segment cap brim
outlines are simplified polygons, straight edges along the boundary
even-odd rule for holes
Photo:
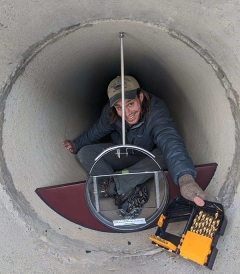
[[[132,100],[136,98],[137,93],[137,89],[133,90],[124,92],[125,98],[125,99]],[[117,94],[110,99],[110,106],[112,107],[117,101],[121,100],[122,96],[122,95],[123,94],[119,93]]]

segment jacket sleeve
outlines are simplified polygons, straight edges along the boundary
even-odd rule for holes
[[[173,120],[170,116],[169,112],[164,102],[160,101],[155,109],[154,113],[152,113],[153,117],[151,120],[153,124],[152,132],[155,143],[162,153],[170,174],[173,179],[175,184],[178,185],[178,181],[179,177],[185,174],[191,174],[195,179],[196,175],[196,171],[192,161],[188,154],[183,140],[177,131],[176,126]]]
[[[109,117],[109,104],[107,104],[103,109],[100,117],[94,124],[93,126],[78,137],[72,141],[77,145],[77,147],[80,149],[84,146],[96,143],[99,140],[110,133],[113,130],[111,125],[108,123]]]

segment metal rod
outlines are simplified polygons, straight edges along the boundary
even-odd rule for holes
[[[160,206],[160,195],[159,190],[160,192],[159,188],[160,190],[159,185],[159,179],[158,172],[154,172],[154,178],[155,186],[156,202],[156,207],[159,208]]]
[[[124,82],[124,59],[123,42],[124,32],[120,32],[120,36],[119,34],[121,45],[121,86],[122,104],[122,143],[124,146],[126,142],[125,139],[125,105]]]
[[[98,194],[98,188],[96,176],[93,176],[93,182],[94,194],[95,202],[96,210],[98,213],[100,209],[99,205]]]

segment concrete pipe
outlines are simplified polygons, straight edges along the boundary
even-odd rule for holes
[[[118,5],[112,4],[113,11],[104,11],[101,6],[80,1],[97,15],[91,16],[90,12],[77,18],[75,8],[80,12],[83,8],[74,3],[70,4],[68,8],[60,5],[56,14],[64,18],[63,22],[57,21],[50,27],[52,31],[48,32],[44,21],[37,28],[40,34],[34,34],[32,40],[33,28],[23,25],[20,33],[14,33],[11,41],[20,43],[19,53],[16,45],[11,45],[14,56],[2,47],[1,51],[6,54],[9,65],[3,75],[1,93],[1,131],[2,147],[0,152],[2,176],[2,185],[13,205],[17,213],[31,230],[37,240],[36,244],[42,250],[49,251],[65,263],[63,257],[80,264],[79,259],[86,256],[85,250],[95,251],[95,257],[86,262],[96,266],[96,257],[102,262],[114,257],[122,258],[124,254],[141,256],[152,254],[153,248],[149,243],[147,234],[155,230],[144,231],[125,236],[121,234],[108,234],[90,230],[71,223],[55,213],[34,194],[35,188],[84,180],[87,175],[74,156],[66,151],[61,144],[65,138],[72,139],[91,126],[100,114],[102,108],[107,101],[106,89],[111,79],[120,74],[120,50],[119,31],[125,31],[125,73],[134,76],[144,89],[164,99],[168,106],[186,143],[187,148],[195,164],[218,162],[218,169],[207,191],[211,198],[224,204],[227,209],[232,207],[239,180],[239,106],[238,95],[230,79],[237,85],[237,73],[230,76],[226,74],[234,71],[228,68],[233,58],[231,53],[225,63],[219,46],[214,53],[213,44],[209,43],[210,52],[206,49],[209,31],[204,35],[204,21],[198,30],[204,37],[191,36],[195,31],[189,27],[183,32],[185,24],[175,7],[167,8],[167,1],[162,1],[164,5],[163,10],[154,10],[160,5],[155,1],[150,1],[147,14],[142,7],[132,7],[136,15],[126,20],[126,9],[118,10]],[[37,24],[45,18],[42,10],[36,11],[30,4],[29,8],[32,23]],[[186,13],[189,8],[183,11],[188,21],[197,24],[192,15]],[[24,43],[19,35],[29,28],[30,34],[26,33]],[[53,15],[58,4],[56,0],[50,10]],[[165,19],[164,10],[169,14],[168,20],[160,19],[161,14]],[[19,16],[23,19],[23,8],[20,8]],[[132,245],[126,245],[126,238],[132,241]],[[45,37],[37,40],[44,31]],[[179,30],[174,22],[179,21]],[[167,255],[163,255],[163,260],[168,260]],[[5,2],[6,10],[11,8]],[[240,66],[235,59],[235,67]],[[216,25],[215,32],[220,33]],[[200,5],[194,0],[195,6]],[[12,23],[12,29],[17,27]],[[22,49],[27,44],[26,51]],[[47,20],[50,24],[54,22]]]

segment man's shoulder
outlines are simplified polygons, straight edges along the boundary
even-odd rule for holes
[[[150,112],[148,116],[147,117],[147,121],[152,125],[161,123],[164,121],[169,120],[170,116],[169,110],[168,109],[164,101],[160,98],[152,94],[150,95],[149,93],[150,101]]]
[[[164,101],[160,98],[150,93],[147,94],[149,94],[150,102],[150,110],[152,111],[162,109],[162,108],[167,109],[167,107]]]

